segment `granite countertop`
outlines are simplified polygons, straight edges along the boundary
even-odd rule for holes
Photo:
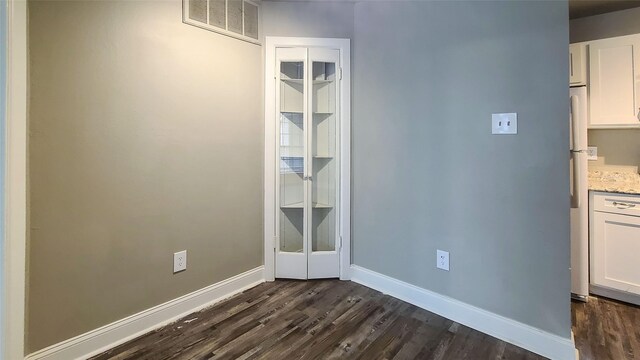
[[[622,171],[590,170],[588,173],[588,190],[608,192],[630,194],[640,194],[640,174],[634,172]]]

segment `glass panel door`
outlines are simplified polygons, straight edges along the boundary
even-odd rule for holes
[[[279,48],[276,52],[279,75],[276,86],[276,96],[279,120],[277,133],[279,146],[278,151],[277,201],[278,205],[277,226],[276,277],[307,279],[307,245],[305,239],[308,238],[306,222],[307,213],[305,209],[307,202],[307,193],[305,189],[307,165],[306,164],[307,104],[305,75],[307,50],[303,48]]]
[[[277,75],[276,79],[277,137],[278,148],[277,153],[276,200],[278,204],[276,220],[276,277],[301,279],[339,277],[339,271],[339,183],[340,176],[339,89],[339,50],[319,48],[277,48],[276,53]]]
[[[339,50],[312,48],[308,51],[310,64],[308,71],[310,80],[308,86],[311,94],[310,115],[310,127],[308,137],[309,144],[308,148],[309,158],[308,170],[310,182],[309,188],[310,194],[309,245],[310,249],[308,269],[309,278],[339,277],[339,254],[337,250],[339,243],[338,213],[339,185],[339,123],[338,110]]]
[[[280,222],[280,251],[303,253],[303,215],[304,193],[305,142],[304,137],[305,132],[303,107],[304,99],[304,62],[284,62],[280,64],[280,115],[279,128],[280,146],[279,150],[280,160],[279,170],[280,204],[281,215]]]

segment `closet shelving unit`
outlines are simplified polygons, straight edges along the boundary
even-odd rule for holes
[[[265,80],[265,187],[264,210],[265,278],[269,281],[279,278],[309,279],[320,278],[335,278],[348,279],[350,274],[350,80],[349,39],[266,37]]]
[[[279,67],[279,102],[278,106],[279,124],[279,194],[278,198],[279,214],[279,248],[280,252],[299,253],[330,251],[336,253],[337,235],[337,215],[336,202],[338,195],[339,184],[337,139],[338,135],[336,107],[337,98],[336,63],[324,61],[281,61]]]

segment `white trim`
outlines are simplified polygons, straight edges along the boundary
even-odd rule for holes
[[[277,165],[275,150],[276,146],[275,101],[275,47],[322,47],[339,49],[342,72],[342,81],[340,81],[341,126],[340,130],[341,136],[340,162],[341,170],[340,198],[341,212],[341,229],[342,245],[340,251],[340,280],[349,280],[351,273],[350,269],[351,261],[351,233],[350,174],[351,114],[350,99],[351,95],[350,78],[350,39],[322,38],[274,37],[268,36],[265,39],[265,72],[264,89],[265,99],[264,130],[265,134],[264,177],[264,255],[265,277],[266,281],[273,281],[275,277],[275,236],[276,232],[275,215],[276,200],[274,195],[276,186],[275,171]]]
[[[7,97],[5,145],[6,156],[5,179],[4,259],[3,264],[4,288],[2,292],[4,303],[2,318],[3,322],[3,353],[4,359],[22,359],[24,355],[25,299],[26,222],[26,198],[27,90],[27,1],[8,0],[7,5]]]
[[[548,358],[560,360],[576,360],[576,350],[572,339],[559,336],[533,327],[465,303],[395,279],[352,264],[351,269],[351,279],[355,282],[379,291],[479,331]]]
[[[575,360],[580,360],[580,357],[578,349],[576,347],[575,352]],[[572,329],[571,334],[571,341],[575,346],[575,335]]]
[[[276,190],[275,179],[272,170],[278,164],[274,164],[276,155],[275,143],[276,135],[275,126],[271,126],[273,121],[271,119],[275,113],[275,103],[271,100],[266,100],[271,97],[275,97],[275,79],[272,74],[274,70],[270,71],[266,69],[275,69],[275,46],[273,45],[271,37],[266,37],[265,71],[264,90],[265,97],[264,102],[265,106],[264,123],[264,173],[263,175],[264,187],[264,257],[265,277],[266,281],[275,281],[275,235],[276,231],[275,224],[275,198]]]
[[[264,270],[261,266],[191,293],[138,313],[99,328],[43,349],[27,356],[26,360],[44,359],[53,360],[85,359],[100,353],[155,329],[170,323],[193,312],[197,311],[245,290],[264,282]]]
[[[340,168],[341,180],[340,188],[341,190],[341,209],[342,213],[341,226],[340,275],[340,280],[349,280],[351,276],[351,190],[351,89],[350,82],[351,76],[350,67],[351,63],[350,56],[350,40],[342,41],[340,53],[341,57],[340,61],[341,65],[340,76],[341,82],[341,97],[340,101],[341,107],[341,151]]]

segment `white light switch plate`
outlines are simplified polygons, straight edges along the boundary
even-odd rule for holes
[[[440,250],[437,250],[437,268],[444,270],[449,271],[449,252],[444,251]]]
[[[590,160],[598,160],[598,156],[597,147],[588,147],[587,150],[587,159]]]
[[[174,270],[173,272],[175,273],[186,270],[187,262],[187,254],[186,250],[185,250],[178,252],[174,253]]]
[[[500,134],[498,135],[507,134],[517,134],[517,113],[493,113],[492,116],[492,134]]]

